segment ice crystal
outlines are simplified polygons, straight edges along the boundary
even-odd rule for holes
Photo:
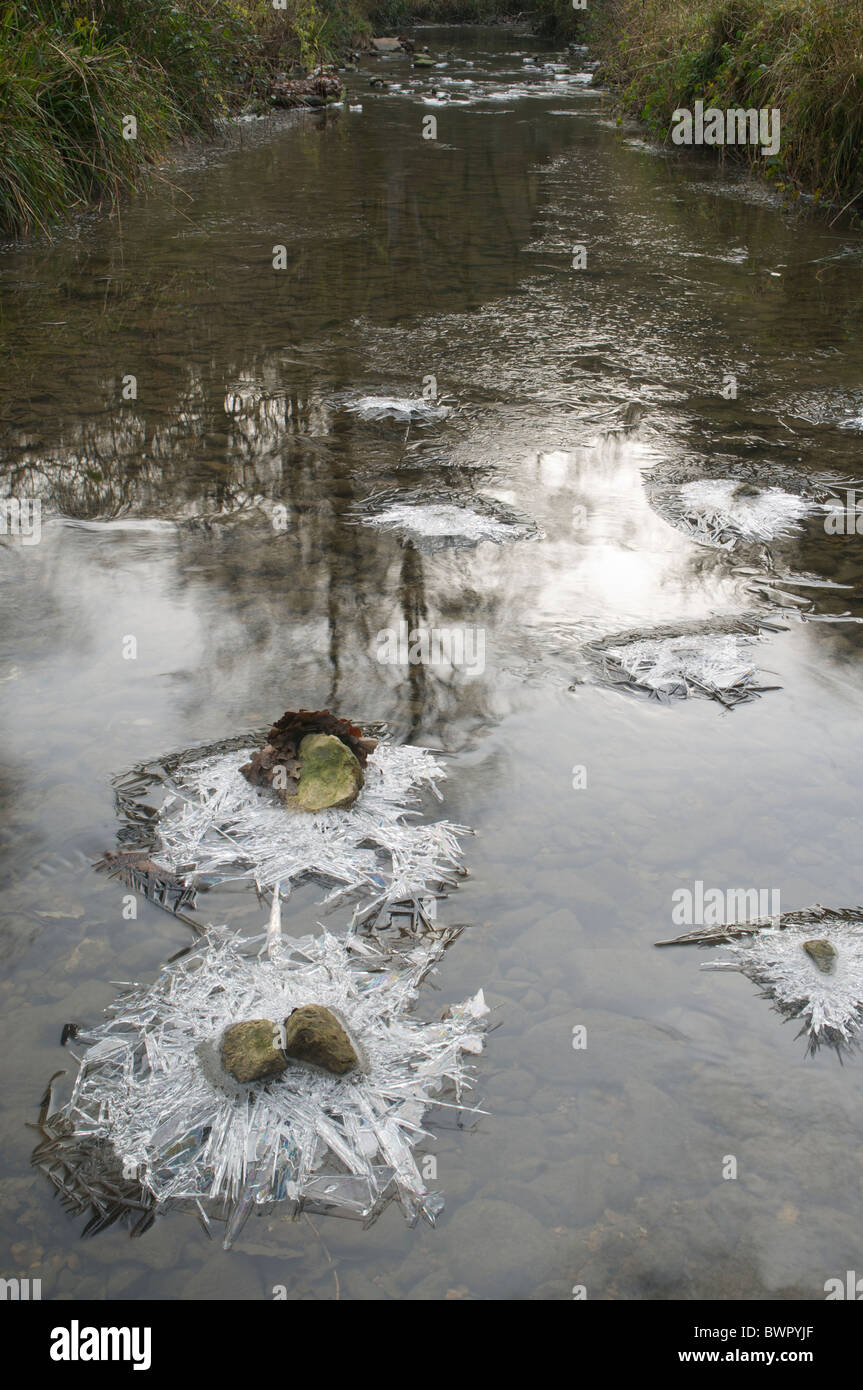
[[[446,931],[434,933],[397,961],[355,935],[281,938],[277,892],[268,936],[246,940],[223,928],[212,928],[191,954],[166,967],[150,988],[135,986],[112,1007],[108,1021],[77,1037],[86,1046],[70,1100],[52,1119],[52,1131],[78,1143],[92,1169],[94,1144],[104,1145],[127,1179],[134,1174],[147,1204],[193,1203],[206,1223],[211,1214],[228,1218],[227,1247],[253,1207],[279,1200],[350,1215],[371,1216],[389,1196],[396,1195],[411,1222],[420,1214],[433,1221],[443,1202],[427,1189],[412,1150],[426,1136],[422,1121],[430,1106],[451,1103],[462,1110],[462,1092],[469,1083],[467,1057],[482,1051],[486,1006],[481,992],[451,1009],[438,1022],[424,1023],[411,1016],[420,985],[452,938]],[[282,1021],[296,1006],[321,1003],[341,1016],[363,1059],[362,1070],[340,1077],[294,1062],[277,1080],[243,1086],[221,1071],[217,1045],[226,1026],[249,1017]],[[446,1086],[454,1093],[449,1103],[440,1094]],[[67,1171],[63,1191],[71,1190]]]
[[[780,919],[780,929],[765,927],[724,945],[730,959],[708,962],[701,968],[709,970],[736,969],[752,979],[785,1017],[801,1021],[812,1051],[823,1041],[839,1048],[854,1041],[863,1021],[863,912],[849,922],[849,913],[834,914],[824,909],[814,921],[803,920],[807,914],[789,914]],[[835,952],[835,966],[830,973],[822,973],[804,949],[804,942],[815,940],[828,942]]]
[[[756,489],[749,485],[742,487],[738,479],[697,479],[675,486],[654,486],[648,489],[651,502],[667,521],[685,531],[700,543],[731,550],[738,542],[766,542],[788,536],[799,530],[802,518],[818,507],[817,503],[800,495],[787,492],[776,486]]]
[[[863,1019],[863,908],[831,908],[819,905],[782,914],[691,930],[674,939],[657,942],[661,946],[721,944],[727,957],[703,964],[703,970],[738,970],[754,981],[784,1017],[802,1021],[802,1031],[807,1035],[810,1052],[825,1041],[839,1051],[856,1041]],[[821,969],[813,958],[812,949],[823,958]]]
[[[368,759],[363,790],[351,809],[306,813],[288,810],[274,793],[251,786],[238,769],[252,754],[252,747],[177,761],[164,781],[169,793],[156,824],[152,857],[174,873],[216,880],[250,877],[260,889],[311,875],[335,885],[325,901],[331,902],[347,893],[371,894],[374,903],[384,904],[433,892],[437,885],[453,886],[463,874],[459,838],[468,828],[445,821],[410,823],[420,813],[410,808],[425,788],[440,797],[436,784],[446,776],[438,759],[428,749],[380,743]]]
[[[395,530],[425,538],[459,539],[474,542],[485,540],[501,541],[511,537],[512,530],[506,524],[467,508],[442,504],[425,506],[394,504],[377,514],[364,518],[364,525]]]
[[[653,635],[622,634],[615,638],[589,644],[588,651],[602,661],[604,677],[611,682],[664,699],[698,696],[714,699],[727,706],[746,701],[773,687],[761,685],[751,658],[751,650],[762,628],[778,630],[766,622],[740,622],[739,630],[723,631],[704,629],[673,633],[658,632]]]
[[[432,421],[446,418],[453,412],[450,406],[421,398],[406,398],[366,396],[347,402],[344,407],[347,411],[368,420],[392,420],[403,423]]]
[[[431,499],[408,494],[401,497],[371,499],[367,510],[360,513],[358,518],[364,525],[401,534],[425,549],[435,549],[450,546],[473,546],[484,541],[500,543],[538,534],[535,523],[512,512],[490,499]]]

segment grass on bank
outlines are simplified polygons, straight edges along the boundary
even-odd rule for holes
[[[218,117],[248,98],[261,98],[274,71],[330,59],[373,31],[394,33],[414,20],[437,22],[489,21],[516,10],[510,0],[284,0],[285,9],[275,9],[271,0],[0,0],[0,236],[36,232],[96,200],[115,203],[123,192],[144,183],[169,141],[182,133],[207,133]],[[574,11],[570,0],[536,0],[528,14],[536,30],[561,42],[588,36],[602,45],[605,78],[618,87],[625,105],[662,137],[668,135],[673,111],[701,99],[718,107],[779,107],[783,146],[766,171],[782,186],[802,188],[833,202],[863,204],[863,0],[592,0],[587,11]],[[137,121],[136,139],[124,139],[123,118],[131,114]]]
[[[50,224],[99,199],[115,204],[121,193],[146,182],[152,167],[173,137],[210,132],[217,118],[244,99],[263,94],[268,76],[281,68],[309,68],[322,57],[325,61],[360,33],[370,31],[362,0],[285,0],[285,9],[274,9],[271,0],[59,0],[0,0],[0,234],[20,235],[46,229]],[[133,140],[124,135],[124,117],[134,115],[138,127]]]
[[[607,0],[600,18],[604,77],[619,87],[625,106],[662,137],[667,137],[675,108],[692,108],[696,99],[718,108],[779,108],[783,143],[764,171],[782,187],[806,190],[821,198],[846,205],[859,200],[863,211],[863,0]]]

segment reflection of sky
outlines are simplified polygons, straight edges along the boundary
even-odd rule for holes
[[[485,631],[487,671],[470,673],[470,707],[490,710],[498,672],[515,661],[547,659],[561,633],[571,639],[555,664],[560,679],[571,676],[575,644],[603,632],[669,620],[703,618],[751,607],[726,562],[664,523],[647,503],[640,474],[650,454],[628,435],[599,436],[594,447],[523,454],[498,438],[507,497],[539,522],[544,537],[420,556],[397,537],[346,524],[321,495],[293,513],[287,534],[278,534],[261,514],[219,534],[178,531],[163,521],[146,530],[133,519],[102,525],[50,522],[26,558],[18,608],[32,624],[15,659],[24,674],[9,686],[14,747],[36,750],[43,726],[51,730],[52,758],[74,740],[114,745],[108,766],[125,764],[128,729],[158,729],[152,738],[173,744],[168,728],[216,738],[252,712],[264,717],[299,690],[306,701],[325,701],[335,691],[367,718],[391,714],[405,696],[406,670],[377,663],[375,634],[404,620],[427,627],[472,626]],[[414,671],[428,719],[437,722],[438,673]],[[56,614],[49,642],[40,641],[41,611]],[[127,635],[137,640],[137,659],[123,660],[122,643]],[[132,742],[156,751],[139,733]]]
[[[597,441],[595,448],[541,453],[525,461],[524,472],[531,481],[531,501],[548,538],[539,557],[530,557],[527,567],[532,576],[533,604],[538,622],[600,625],[604,630],[672,620],[707,617],[715,613],[741,611],[740,585],[719,565],[703,566],[703,550],[669,528],[648,505],[641,482],[642,470],[649,461],[645,449],[629,437],[615,435]]]

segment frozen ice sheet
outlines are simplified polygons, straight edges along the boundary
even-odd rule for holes
[[[364,525],[398,531],[423,537],[467,540],[477,542],[484,540],[502,541],[513,537],[513,528],[498,520],[467,508],[442,504],[425,506],[404,504],[394,504],[379,513],[364,518]]]
[[[714,699],[728,707],[753,698],[773,687],[762,685],[752,659],[752,649],[757,642],[762,629],[779,630],[764,620],[741,620],[736,630],[716,630],[709,625],[675,633],[661,630],[652,635],[626,634],[589,644],[586,651],[601,662],[604,676],[610,682],[663,699],[685,698],[696,696]]]
[[[513,512],[494,499],[459,497],[438,498],[412,494],[392,497],[372,498],[358,514],[358,520],[364,525],[401,534],[425,549],[434,549],[450,546],[472,546],[484,541],[499,543],[537,536],[538,530],[534,522]]]
[[[685,687],[693,685],[710,690],[728,691],[751,683],[755,675],[750,659],[752,638],[727,634],[720,636],[700,638],[688,637],[661,639],[645,639],[611,652],[624,670],[640,684],[657,691],[685,693]]]
[[[649,499],[663,517],[702,544],[731,549],[739,542],[767,542],[799,532],[801,520],[821,505],[799,494],[787,492],[776,486],[760,488],[752,495],[740,495],[740,479],[697,479],[677,485],[660,485],[648,489]]]
[[[445,404],[441,404],[421,398],[364,396],[345,403],[344,409],[367,420],[381,420],[388,419],[406,423],[440,420],[452,415],[452,408]]]

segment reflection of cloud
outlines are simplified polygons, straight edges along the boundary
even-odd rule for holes
[[[134,712],[160,723],[169,715],[152,686],[152,673],[170,671],[183,675],[182,685],[162,686],[162,700],[181,701],[193,726],[203,708],[222,708],[228,695],[240,712],[283,700],[336,705],[347,698],[364,719],[381,718],[401,709],[403,734],[421,727],[443,737],[446,726],[465,718],[487,718],[500,702],[499,672],[537,660],[571,680],[573,653],[558,641],[566,633],[574,645],[599,633],[750,609],[751,599],[722,556],[697,545],[665,523],[646,501],[641,470],[653,457],[631,433],[595,436],[594,447],[543,449],[524,457],[522,419],[497,434],[502,487],[495,488],[536,521],[545,537],[421,553],[406,538],[353,524],[361,504],[352,479],[330,457],[326,472],[289,461],[277,448],[257,464],[229,470],[236,482],[199,493],[173,461],[125,479],[118,459],[113,474],[137,501],[121,514],[121,529],[47,527],[32,563],[40,570],[54,604],[73,609],[68,630],[86,634],[94,672],[110,686],[119,671],[140,677],[129,690],[144,703]],[[373,659],[373,635],[402,621],[429,629],[468,625],[485,633],[485,672],[392,667]],[[437,469],[421,492],[497,516],[499,505],[466,487],[463,473],[455,489]],[[211,517],[208,529],[152,532],[122,529],[146,516],[151,497],[173,518]],[[138,636],[139,662],[119,665],[119,638],[127,632]],[[273,526],[275,499],[287,509],[284,529]],[[210,723],[202,736],[215,737],[237,726]],[[262,478],[245,490],[240,478]],[[349,460],[359,446],[349,435]]]
[[[540,480],[543,487],[547,489],[556,490],[564,486],[567,480],[570,455],[567,451],[558,450],[539,454],[538,461]]]
[[[642,482],[642,468],[650,457],[642,445],[623,433],[599,438],[596,447],[542,453],[526,461],[523,469],[537,482],[531,505],[548,538],[530,562],[532,608],[537,620],[574,625],[587,623],[607,629],[679,618],[706,618],[718,612],[738,613],[752,604],[744,602],[742,585],[728,569],[706,560],[703,551],[687,538],[669,530],[648,503]],[[543,506],[544,493],[553,494]]]

